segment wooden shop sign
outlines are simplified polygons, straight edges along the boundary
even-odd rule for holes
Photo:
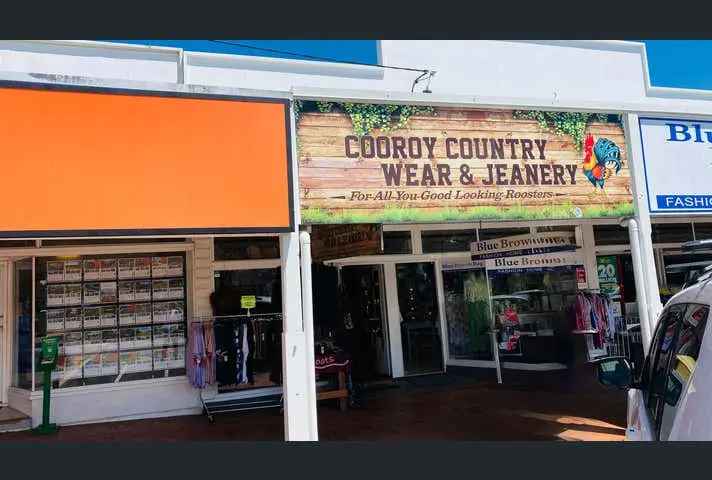
[[[311,235],[312,259],[319,262],[338,258],[367,255],[376,255],[382,253],[381,242],[380,226],[372,224],[352,224],[348,225],[313,225]]]
[[[620,216],[632,213],[632,200],[623,129],[618,123],[589,123],[586,128],[585,142],[577,146],[573,138],[544,129],[534,120],[515,118],[512,111],[483,110],[436,107],[433,113],[410,117],[403,127],[386,132],[373,130],[364,135],[356,136],[350,117],[344,113],[301,112],[297,127],[299,147],[299,185],[302,222],[307,224],[460,222],[484,219],[515,220]]]

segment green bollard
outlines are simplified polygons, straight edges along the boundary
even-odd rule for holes
[[[58,337],[46,337],[42,339],[42,348],[41,352],[42,356],[40,367],[43,372],[43,417],[42,424],[32,430],[37,434],[49,434],[57,432],[58,428],[56,424],[50,422],[50,406],[51,384],[51,374],[56,365],[58,350]]]

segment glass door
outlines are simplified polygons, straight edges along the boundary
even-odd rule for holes
[[[385,324],[383,293],[383,274],[381,265],[359,265],[357,266],[346,266],[341,269],[341,288],[340,292],[343,315],[346,320],[340,336],[341,346],[351,353],[353,365],[352,370],[353,377],[357,380],[369,381],[390,376],[390,367],[388,345],[388,334]]]
[[[33,350],[32,346],[33,338],[33,327],[32,323],[33,315],[33,262],[31,258],[14,261],[13,284],[13,295],[12,299],[14,303],[13,368],[13,385],[20,388],[29,390],[33,388]]]
[[[445,316],[447,320],[448,348],[450,358],[460,360],[476,360],[493,361],[493,353],[491,333],[492,327],[488,281],[485,268],[480,267],[467,266],[443,268],[443,277],[445,301]]]
[[[0,260],[0,405],[4,405],[7,401],[6,393],[7,385],[8,365],[6,335],[9,327],[6,323],[7,293],[7,288],[8,262],[5,260]]]
[[[443,372],[442,342],[440,332],[438,304],[434,262],[417,262],[396,264],[396,272],[404,369],[406,375]]]

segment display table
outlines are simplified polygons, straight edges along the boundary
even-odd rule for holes
[[[338,399],[340,410],[343,411],[347,410],[349,392],[347,387],[346,378],[351,367],[351,360],[345,352],[341,351],[326,353],[322,354],[318,353],[315,354],[315,372],[317,379],[326,375],[337,375],[338,383],[336,389],[326,390],[317,390],[317,400]]]

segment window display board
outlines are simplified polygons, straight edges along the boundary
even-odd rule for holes
[[[563,251],[531,255],[488,259],[484,262],[491,287],[490,300],[497,340],[498,356],[508,357],[508,361],[520,361],[532,363],[560,362],[561,350],[561,334],[565,327],[566,321],[565,310],[577,291],[577,269],[581,268],[582,260],[576,252]]]
[[[43,336],[58,336],[60,340],[58,365],[52,376],[54,388],[181,375],[185,374],[186,314],[186,277],[184,253],[161,253],[157,254],[139,254],[38,258],[36,265],[36,355]],[[41,383],[41,375],[36,375],[36,382]]]

